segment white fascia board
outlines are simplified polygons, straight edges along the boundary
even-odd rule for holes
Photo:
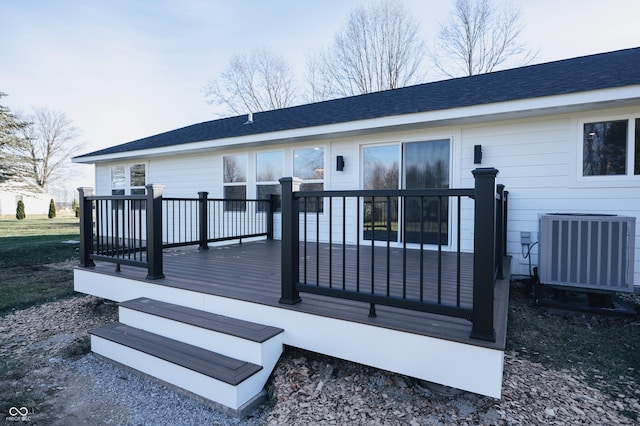
[[[521,118],[551,114],[555,111],[571,112],[595,109],[601,106],[614,107],[640,103],[640,84],[624,87],[511,101],[440,110],[398,115],[319,126],[293,129],[275,132],[196,142],[157,148],[88,157],[76,158],[72,162],[90,164],[109,161],[146,157],[153,157],[183,154],[241,146],[263,145],[328,138],[415,128],[415,127],[473,123],[513,118]]]

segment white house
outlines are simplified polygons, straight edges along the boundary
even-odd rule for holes
[[[15,217],[18,201],[23,201],[25,208],[25,212],[27,216],[36,215],[47,215],[49,211],[49,207],[52,196],[44,191],[38,186],[25,180],[23,181],[13,182],[10,184],[0,184],[0,218],[6,218]]]
[[[258,198],[275,190],[280,176],[297,176],[303,179],[303,188],[333,190],[370,188],[415,188],[423,184],[411,177],[410,169],[417,164],[442,165],[445,175],[427,185],[460,188],[472,186],[471,170],[477,167],[495,167],[510,196],[507,253],[513,257],[512,273],[529,275],[529,259],[524,258],[520,234],[529,232],[531,244],[537,240],[541,213],[582,213],[640,217],[640,133],[640,71],[640,49],[635,48],[370,94],[201,123],[76,157],[73,162],[96,165],[96,194],[143,193],[145,183],[163,183],[165,196],[195,196],[198,191],[208,191],[212,197],[239,196]],[[394,174],[394,182],[373,182],[375,167]],[[636,247],[634,285],[640,287],[640,247]],[[238,176],[225,176],[224,169],[232,165],[241,172]],[[474,149],[481,151],[481,164],[474,164]],[[532,249],[532,265],[538,265],[537,248]],[[336,158],[344,160],[344,169],[336,171]],[[455,248],[455,230],[451,231],[449,247]],[[462,236],[463,249],[471,246],[466,234]]]
[[[426,192],[419,203],[412,190],[475,187],[473,169],[497,168],[497,180],[508,192],[505,254],[512,259],[506,274],[529,275],[538,258],[541,216],[552,213],[625,216],[638,219],[640,209],[640,47],[340,99],[200,123],[75,157],[74,162],[96,165],[95,198],[87,201],[98,203],[99,196],[134,196],[145,193],[145,184],[164,184],[163,197],[197,197],[199,192],[207,192],[210,198],[262,199],[280,191],[280,177],[301,178],[301,191],[384,190],[374,202],[371,191],[353,201],[328,200],[329,194],[316,192],[310,204],[300,208],[300,240],[305,239],[304,278],[307,282],[307,239],[350,247],[369,246],[397,253],[387,257],[387,277],[393,275],[392,256],[404,256],[404,272],[408,270],[407,252],[432,249],[440,261],[442,253],[462,253],[458,259],[473,251],[478,258],[478,195],[461,200],[458,207],[453,193]],[[247,300],[248,292],[221,299],[195,276],[158,287],[166,278],[159,272],[157,282],[138,278],[134,272],[109,272],[92,262],[110,257],[93,253],[76,272],[76,290],[124,301],[138,297],[154,297],[193,308],[261,323],[284,330],[284,343],[492,396],[500,396],[506,315],[504,288],[496,285],[495,343],[480,343],[447,333],[440,316],[428,330],[400,330],[389,324],[397,333],[381,335],[371,334],[375,321],[330,314],[350,323],[332,323],[307,304],[304,315],[291,319],[292,312],[265,299]],[[622,271],[634,271],[623,291],[640,287],[640,248],[632,244],[638,238],[634,220],[604,231],[608,235],[619,231],[625,243],[608,258],[588,257],[593,265],[616,264]],[[285,246],[285,223],[276,211],[272,235]],[[206,293],[202,298],[170,293],[167,287]],[[568,243],[568,258],[592,256]],[[225,204],[224,214],[249,210],[244,203],[240,208]],[[350,295],[346,298],[381,303],[379,299]],[[391,190],[408,190],[400,203]],[[571,226],[554,235],[578,235]],[[237,410],[248,398],[241,403],[220,402]],[[285,257],[298,258],[294,252],[283,253],[283,282]],[[412,351],[387,352],[408,345]],[[307,292],[330,293],[302,286]],[[182,233],[196,225],[182,225]],[[115,207],[101,208],[108,215]],[[371,264],[385,263],[378,256]],[[349,272],[342,262],[342,277]],[[228,262],[241,262],[239,254]],[[437,308],[432,314],[449,314]],[[96,348],[105,344],[97,337]],[[591,239],[604,234],[588,233]],[[336,226],[336,216],[345,223]],[[129,259],[115,261],[126,265]]]

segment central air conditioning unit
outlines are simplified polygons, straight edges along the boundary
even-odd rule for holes
[[[540,260],[539,271],[541,284],[545,284],[570,287],[601,292],[633,292],[635,236],[635,217],[627,217],[612,215],[566,214],[547,214],[540,217],[540,227],[539,248]]]

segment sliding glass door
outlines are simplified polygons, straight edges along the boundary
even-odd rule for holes
[[[408,143],[404,145],[404,165],[403,169],[404,189],[449,188],[449,140],[437,140],[435,141]],[[406,242],[411,243],[438,244],[438,235],[440,235],[440,244],[448,244],[448,197],[411,197],[405,199],[403,216]]]
[[[450,141],[446,139],[438,140],[415,142],[400,144],[364,147],[362,152],[363,164],[363,189],[398,189],[449,188]],[[411,197],[400,203],[397,197],[370,197],[363,201],[363,239],[386,240],[402,242],[405,237],[407,243],[437,244],[439,234],[441,244],[448,244],[448,199],[444,197]]]
[[[400,160],[400,147],[396,145],[364,147],[363,151],[363,189],[398,189],[400,182],[399,178]],[[398,198],[373,197],[364,198],[363,209],[363,234],[365,240],[383,240],[398,241]]]

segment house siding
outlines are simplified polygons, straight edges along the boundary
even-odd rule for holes
[[[519,275],[529,275],[529,260],[523,257],[520,232],[531,232],[532,243],[538,241],[539,216],[548,213],[572,213],[613,214],[640,218],[640,197],[629,189],[637,190],[640,185],[640,176],[605,176],[588,182],[581,177],[582,160],[579,153],[582,140],[581,123],[585,120],[603,120],[598,117],[611,117],[633,114],[640,117],[640,108],[592,111],[587,113],[558,115],[526,120],[489,123],[485,125],[463,128],[461,164],[461,186],[465,187],[474,184],[470,172],[474,167],[472,159],[474,145],[482,145],[483,154],[482,167],[495,167],[500,171],[497,182],[504,184],[509,193],[507,252],[513,257],[512,272]],[[640,248],[636,243],[634,271],[634,285],[640,285]],[[532,251],[531,265],[535,267],[538,263],[537,245]],[[636,226],[636,241],[640,241],[640,233]]]
[[[32,215],[47,215],[49,212],[50,200],[54,197],[48,194],[44,194],[40,195],[36,194],[30,195],[27,193],[19,193],[7,191],[0,191],[0,218],[15,218],[17,207],[17,200],[21,198],[25,206],[25,212],[28,217]]]
[[[283,176],[292,176],[292,148],[323,146],[325,150],[325,190],[348,190],[361,188],[361,150],[365,145],[447,138],[451,140],[451,168],[450,186],[454,188],[467,188],[475,186],[471,171],[477,167],[494,167],[499,170],[498,183],[504,184],[509,193],[509,217],[507,241],[507,253],[513,257],[512,272],[518,275],[529,275],[529,260],[524,257],[520,240],[520,232],[531,232],[532,243],[538,240],[539,215],[547,213],[589,213],[612,214],[640,217],[640,196],[630,196],[630,188],[637,190],[640,185],[640,176],[613,177],[607,176],[587,181],[581,178],[580,146],[582,142],[581,121],[628,115],[640,115],[640,107],[592,111],[583,113],[559,114],[526,119],[511,119],[464,126],[428,127],[417,130],[307,142],[303,144],[282,144],[260,147],[207,151],[196,154],[169,156],[147,159],[147,182],[165,184],[164,195],[170,197],[196,197],[198,191],[208,191],[211,199],[223,197],[222,174],[222,156],[231,154],[248,153],[249,177],[247,188],[249,198],[255,197],[255,152],[283,151]],[[463,200],[462,213],[461,250],[470,252],[473,247],[473,208],[471,200]],[[98,194],[110,193],[109,170],[111,163],[96,164],[96,185]],[[640,286],[640,244],[636,244],[634,285]],[[320,238],[323,242],[328,240],[328,215],[320,215]],[[356,219],[355,202],[347,202],[347,222],[355,224]],[[473,164],[474,145],[481,145],[483,153],[482,164]],[[308,239],[315,240],[315,215],[309,215]],[[346,241],[354,244],[357,239],[355,225],[347,228]],[[345,158],[344,171],[337,172],[335,163],[337,154]],[[275,237],[279,239],[281,230],[280,215],[276,214],[274,222]],[[334,243],[341,239],[341,224],[334,223],[335,234]],[[341,203],[334,203],[334,218],[342,217]],[[532,249],[531,265],[538,265],[537,246]],[[452,227],[450,248],[455,250],[456,240]],[[640,225],[638,228],[636,241],[640,241]]]

